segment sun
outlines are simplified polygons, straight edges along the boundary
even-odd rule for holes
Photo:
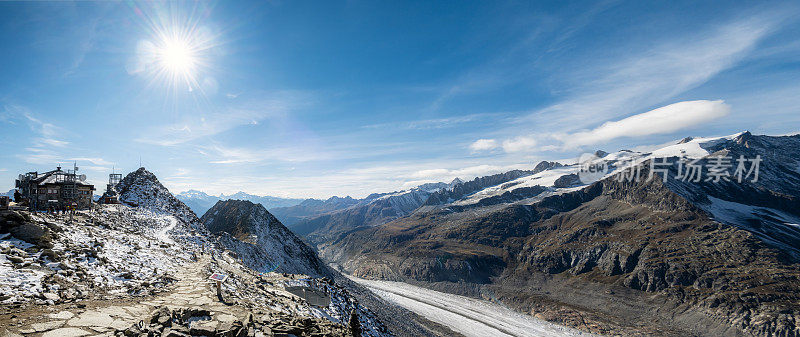
[[[177,38],[170,38],[162,42],[156,52],[157,61],[162,70],[170,74],[173,78],[178,77],[191,77],[196,65],[196,54],[188,42]]]
[[[203,13],[207,13],[209,9],[199,2],[194,5],[174,2],[135,2],[132,6],[143,27],[143,37],[137,44],[134,56],[125,68],[131,74],[137,74],[148,80],[148,87],[173,94],[172,98],[184,97],[193,97],[201,99],[216,90],[211,84],[216,69],[211,66],[219,61],[221,31],[211,24]]]

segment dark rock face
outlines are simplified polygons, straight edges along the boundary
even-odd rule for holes
[[[269,271],[276,270],[284,272],[303,274],[320,277],[330,276],[330,270],[320,261],[315,252],[284,226],[260,204],[254,204],[249,201],[233,200],[219,201],[218,203],[204,214],[201,220],[210,233],[217,235],[221,243],[227,248],[237,253],[244,263],[253,268],[260,271]]]
[[[52,242],[53,240],[50,228],[42,224],[31,222],[30,215],[12,211],[2,211],[0,214],[0,233],[9,233],[18,239],[38,246],[42,248],[52,248]]]
[[[565,188],[580,185],[580,180],[577,174],[567,174],[569,175],[564,175],[555,180],[554,185],[554,187],[559,188]]]
[[[498,185],[533,173],[532,171],[515,170],[507,172],[484,177],[480,177],[468,182],[456,185],[449,189],[439,191],[431,194],[424,205],[439,205],[458,200],[464,197],[487,187]]]

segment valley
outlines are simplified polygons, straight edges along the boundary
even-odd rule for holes
[[[398,281],[475,298],[491,298],[520,312],[597,334],[653,334],[678,336],[688,334],[745,334],[764,335],[794,333],[798,320],[797,291],[800,287],[800,232],[794,224],[798,222],[800,174],[796,169],[800,136],[755,136],[746,132],[726,137],[686,139],[649,152],[622,151],[608,154],[599,150],[594,159],[609,168],[605,175],[590,183],[578,182],[576,164],[543,162],[531,171],[518,171],[486,177],[434,191],[416,209],[383,217],[370,216],[370,210],[380,207],[365,200],[351,207],[310,217],[302,223],[314,225],[301,231],[327,262],[337,264],[346,273],[369,280]],[[730,179],[717,182],[679,180],[681,158],[695,159],[704,164],[722,154],[733,158],[759,156],[763,161],[758,182]],[[652,179],[629,179],[624,176],[635,170],[643,177],[649,177],[655,161],[671,157],[673,162]],[[380,200],[391,203],[393,197],[414,193],[413,189]],[[697,325],[705,326],[706,332],[694,330]]]
[[[512,310],[493,303],[462,296],[439,292],[401,282],[366,280],[350,276],[350,279],[366,287],[381,297],[405,308],[422,316],[444,325],[466,337],[503,336],[592,336],[592,334],[560,326],[516,312]]]

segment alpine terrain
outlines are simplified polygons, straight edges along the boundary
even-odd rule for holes
[[[315,254],[259,205],[241,201],[219,202],[202,222],[190,209],[171,194],[150,171],[141,168],[129,174],[116,185],[121,204],[95,204],[90,209],[68,214],[34,213],[22,210],[0,210],[0,279],[0,334],[4,336],[235,336],[317,336],[449,335],[449,330],[381,300],[321,264]],[[218,290],[212,275],[222,282]],[[268,264],[272,266],[270,272],[263,269]]]
[[[613,153],[599,152],[581,164],[542,162],[531,171],[516,171],[480,178],[432,191],[425,202],[405,215],[380,219],[326,216],[307,236],[323,257],[351,275],[366,279],[401,281],[437,290],[500,302],[523,313],[602,334],[617,334],[796,336],[800,330],[800,135],[772,137],[745,132],[727,137],[685,139],[665,147],[646,152],[625,150]],[[594,181],[582,182],[579,169],[588,165],[606,169]],[[702,179],[695,179],[689,169],[704,168]],[[761,167],[751,167],[758,160]]]

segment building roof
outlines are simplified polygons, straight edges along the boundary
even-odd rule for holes
[[[57,179],[59,175],[66,175],[67,173],[59,169],[39,174],[35,179],[31,180],[38,185],[51,184],[63,184],[67,181]],[[94,188],[93,184],[89,184],[84,180],[80,180],[81,176],[77,176],[78,180],[75,182],[77,185],[86,186]]]

